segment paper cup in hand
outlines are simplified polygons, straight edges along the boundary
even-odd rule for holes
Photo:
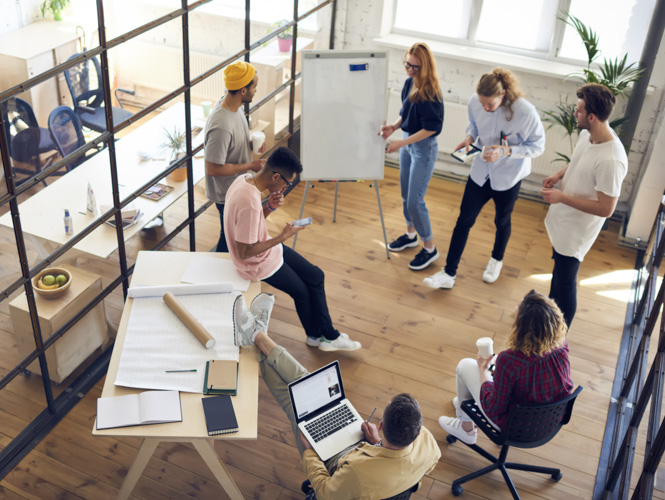
[[[251,138],[252,138],[253,152],[258,155],[259,150],[263,145],[265,141],[265,135],[263,132],[259,131],[255,131],[254,133],[253,131]]]
[[[479,352],[482,358],[487,359],[493,355],[493,339],[488,337],[484,337],[477,340],[476,345]]]

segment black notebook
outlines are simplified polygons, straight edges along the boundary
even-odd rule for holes
[[[219,396],[202,398],[202,402],[209,436],[212,436],[231,433],[238,432],[238,425],[230,395],[221,395]]]

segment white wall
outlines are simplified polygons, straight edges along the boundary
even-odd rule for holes
[[[41,12],[39,6],[42,0],[0,0],[0,35],[17,29],[33,22],[41,18]]]
[[[629,156],[629,171],[622,189],[618,210],[629,213],[631,203],[639,186],[642,171],[650,158],[650,145],[662,120],[665,80],[665,51],[661,49],[651,79],[652,92],[646,98]],[[389,29],[385,24],[390,18],[392,0],[338,0],[338,21],[335,28],[336,48],[352,49],[383,48],[374,42],[374,38],[385,35]],[[461,61],[437,55],[436,61],[444,96],[444,102],[466,103],[473,92],[479,77],[496,65],[489,62],[485,64]],[[515,70],[528,100],[541,110],[552,110],[559,99],[568,96],[570,102],[576,101],[575,90],[580,84],[572,80],[564,81],[559,77],[550,77]],[[402,61],[404,49],[390,49],[389,88],[399,90],[403,84],[405,77]],[[438,171],[454,173],[454,165],[440,159],[436,167]],[[539,179],[529,178],[532,182],[531,189],[536,189]],[[620,116],[622,109],[616,109],[616,116]],[[625,108],[625,100],[619,105]],[[665,49],[665,41],[660,44]]]

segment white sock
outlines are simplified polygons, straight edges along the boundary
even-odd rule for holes
[[[436,251],[436,247],[432,247],[431,249],[428,249],[424,247],[427,252],[430,253],[434,253]]]
[[[417,236],[417,232],[408,232],[407,230],[406,234],[411,240]]]

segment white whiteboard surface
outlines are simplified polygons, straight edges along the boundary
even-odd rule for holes
[[[377,134],[385,122],[387,97],[387,51],[312,50],[303,52],[301,136],[303,172],[300,179],[307,180],[365,180],[384,179],[385,141]],[[350,65],[365,65],[368,69],[352,71]]]

